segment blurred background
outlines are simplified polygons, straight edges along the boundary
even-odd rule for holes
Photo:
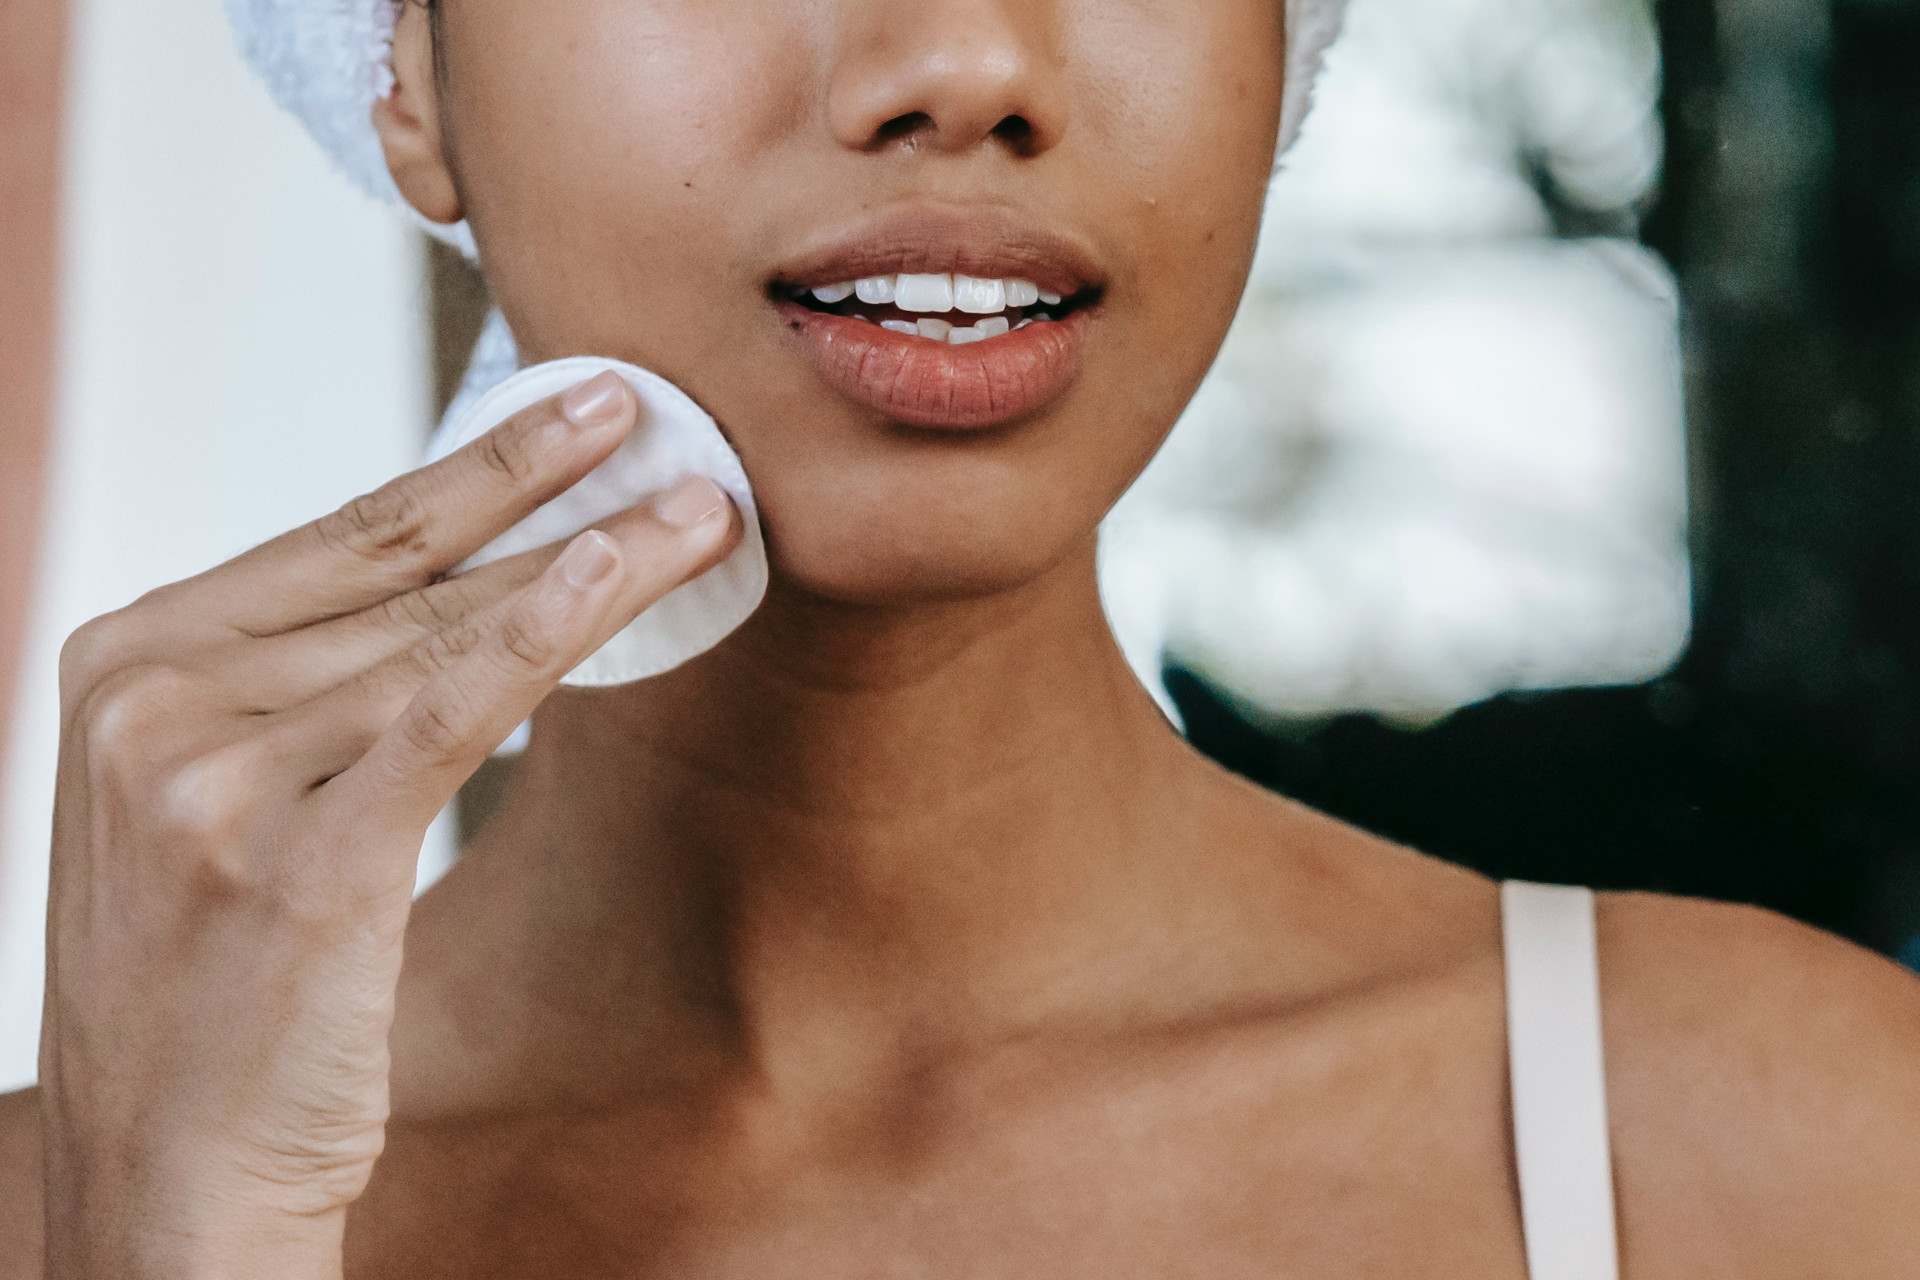
[[[1129,659],[1196,744],[1245,775],[1386,835],[1495,874],[1759,902],[1920,963],[1920,565],[1920,0],[1354,0],[1304,138],[1276,178],[1254,280],[1217,369],[1102,539],[1103,593]],[[216,0],[0,0],[0,712],[11,727],[0,749],[0,1089],[34,1074],[59,640],[82,621],[314,516],[413,464],[485,317],[485,287],[464,264],[350,190],[240,66]],[[422,882],[449,863],[513,765],[491,764],[429,841]]]

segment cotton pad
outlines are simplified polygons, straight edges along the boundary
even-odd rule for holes
[[[610,369],[633,388],[640,406],[634,430],[611,457],[571,489],[545,505],[460,565],[458,572],[567,539],[610,516],[633,507],[689,475],[705,476],[719,485],[739,507],[745,523],[743,540],[725,562],[660,600],[572,672],[561,683],[578,687],[604,687],[629,683],[662,674],[711,649],[746,621],[763,600],[768,582],[767,560],[753,496],[742,466],[713,419],[677,387],[649,371],[611,358],[573,357],[529,367],[506,379],[441,428],[429,449],[430,461],[450,455],[521,411]]]

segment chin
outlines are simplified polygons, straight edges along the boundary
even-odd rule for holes
[[[829,399],[809,403],[729,405],[740,451],[760,509],[775,583],[787,590],[830,601],[867,606],[961,601],[1014,591],[1048,573],[1091,541],[1106,510],[1129,482],[1137,455],[1151,452],[1147,440],[1089,448],[1077,414],[1041,415],[998,431],[951,434],[918,430],[847,410]]]
[[[842,604],[871,607],[956,603],[1014,593],[1047,575],[1092,542],[1092,528],[1049,528],[1003,503],[960,509],[914,510],[880,502],[865,510],[784,508],[776,503],[765,511],[770,566],[777,591]]]

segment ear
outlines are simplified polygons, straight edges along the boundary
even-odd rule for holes
[[[452,224],[464,217],[456,183],[446,160],[439,118],[433,26],[425,3],[401,3],[393,39],[392,64],[395,82],[391,95],[374,103],[371,119],[383,146],[389,171],[404,198],[422,215],[435,223]]]

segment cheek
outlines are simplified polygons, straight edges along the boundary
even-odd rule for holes
[[[716,297],[740,248],[732,214],[742,206],[741,180],[804,109],[805,32],[762,5],[690,5],[681,0],[558,0],[534,5],[518,0],[462,0],[474,9],[467,23],[486,39],[452,43],[459,59],[450,72],[456,153],[466,211],[484,248],[486,275],[530,357],[569,352],[618,334],[622,350],[652,350],[660,337],[686,333],[700,299]]]
[[[1234,311],[1257,238],[1266,188],[1271,176],[1283,79],[1284,37],[1279,17],[1283,0],[1183,0],[1179,3],[1134,5],[1124,37],[1111,40],[1087,74],[1080,96],[1101,106],[1082,121],[1103,167],[1117,176],[1111,200],[1137,250],[1141,288],[1156,295],[1142,309],[1157,321],[1183,324]]]

